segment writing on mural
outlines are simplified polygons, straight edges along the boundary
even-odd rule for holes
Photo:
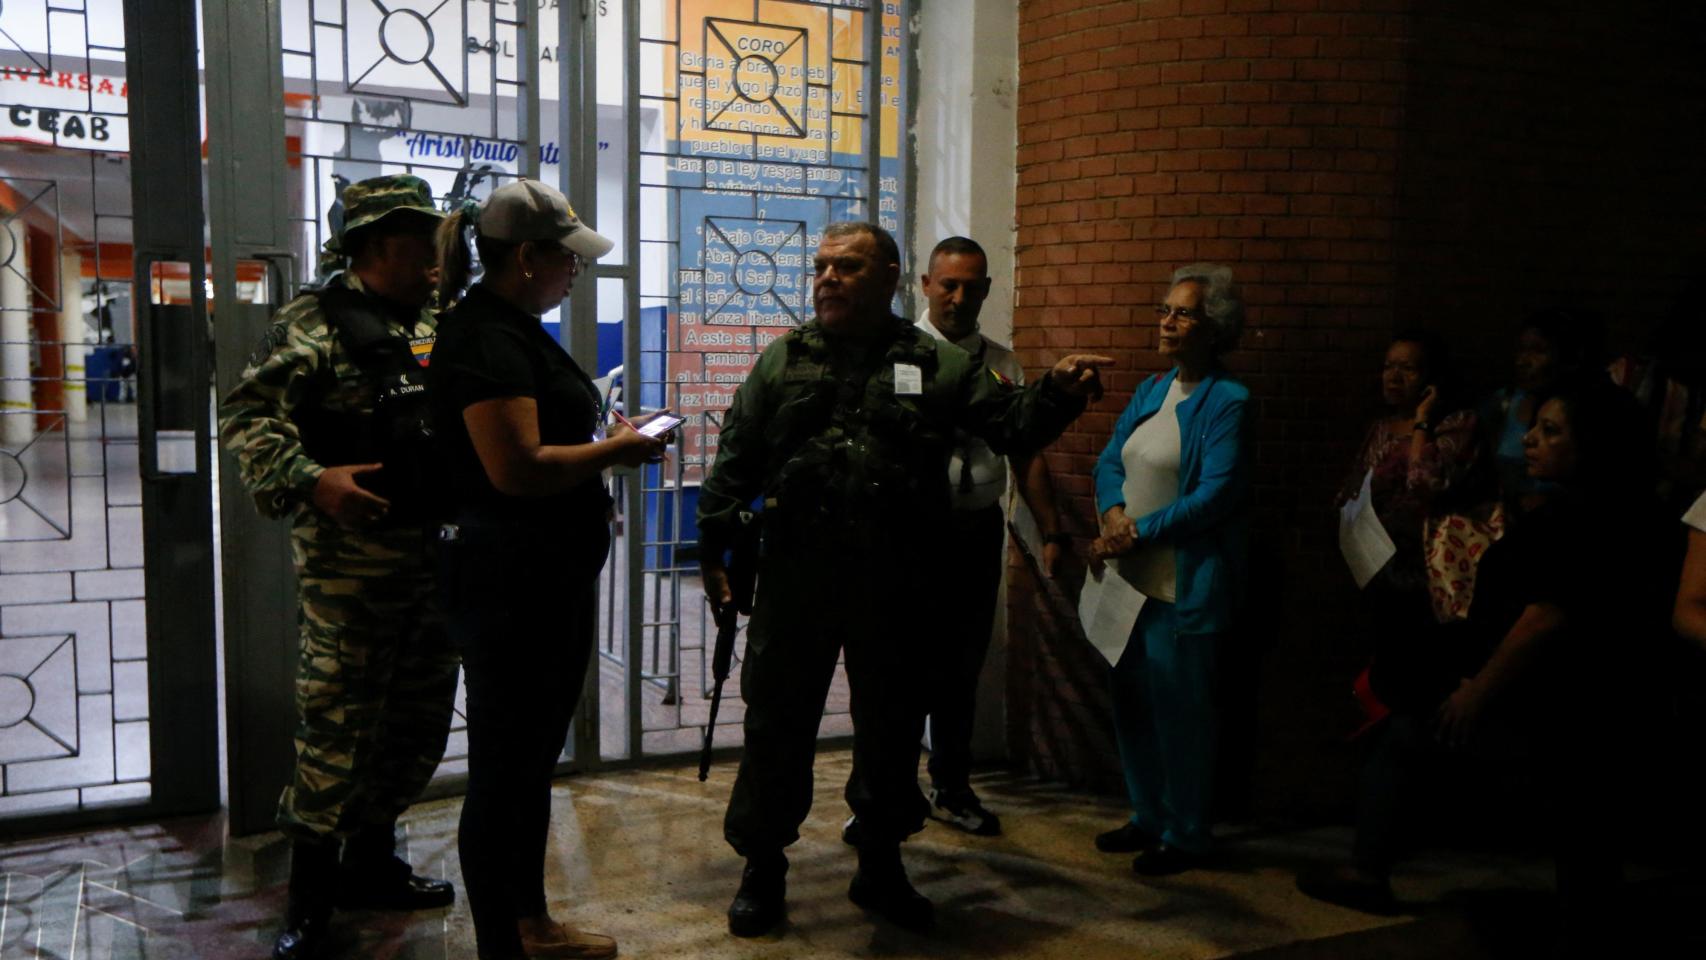
[[[396,135],[403,138],[411,158],[465,158],[475,162],[515,163],[519,157],[522,145],[513,142],[487,140],[478,138],[400,131]],[[548,166],[561,163],[561,148],[555,141],[540,144],[540,162]],[[598,141],[598,151],[609,150],[609,141]]]

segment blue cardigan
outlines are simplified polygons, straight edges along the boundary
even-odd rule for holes
[[[1249,389],[1222,372],[1211,373],[1175,408],[1182,438],[1178,498],[1160,509],[1134,519],[1138,539],[1167,542],[1174,546],[1177,574],[1177,612],[1180,633],[1214,633],[1228,629],[1244,589],[1247,520],[1244,507],[1249,486]],[[1121,450],[1137,426],[1158,412],[1177,373],[1177,369],[1143,380],[1116,424],[1113,435],[1096,463],[1094,477],[1098,516],[1124,501],[1123,488],[1126,476]]]

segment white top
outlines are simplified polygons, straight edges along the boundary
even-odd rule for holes
[[[1005,458],[997,454],[981,439],[967,433],[958,433],[949,466],[949,479],[953,510],[979,510],[998,503],[1006,492],[1008,469]],[[1010,349],[976,332],[956,341],[950,341],[931,323],[927,307],[916,325],[941,341],[950,342],[972,354],[974,358],[1019,386],[1024,382],[1023,369]],[[970,460],[970,491],[962,493],[962,476],[964,465]]]
[[[1123,490],[1125,514],[1134,521],[1175,501],[1178,494],[1182,439],[1176,409],[1181,401],[1190,395],[1197,384],[1185,384],[1175,377],[1158,411],[1134,429],[1120,452],[1126,475]],[[1173,548],[1170,544],[1145,542],[1140,544],[1122,568],[1139,591],[1152,598],[1170,603],[1176,600],[1176,573]]]
[[[1684,515],[1682,519],[1684,524],[1694,529],[1706,532],[1706,493],[1699,497]]]

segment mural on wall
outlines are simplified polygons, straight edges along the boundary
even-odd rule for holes
[[[766,345],[811,318],[810,261],[826,224],[847,219],[874,219],[898,234],[900,20],[899,4],[883,3],[882,86],[873,133],[880,137],[880,186],[875,217],[866,198],[866,129],[873,107],[867,86],[866,11],[835,3],[677,1],[662,3],[643,40],[660,50],[656,74],[643,83],[642,96],[661,107],[665,139],[643,172],[643,206],[642,238],[670,250],[668,295],[646,300],[668,305],[663,331],[648,337],[648,380],[658,376],[667,389],[649,391],[646,402],[675,408],[689,418],[681,436],[682,483],[697,483],[716,453],[716,421]]]

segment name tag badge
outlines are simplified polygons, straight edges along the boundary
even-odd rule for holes
[[[917,396],[923,393],[923,380],[921,368],[913,364],[895,363],[894,371],[895,395],[900,396]]]

